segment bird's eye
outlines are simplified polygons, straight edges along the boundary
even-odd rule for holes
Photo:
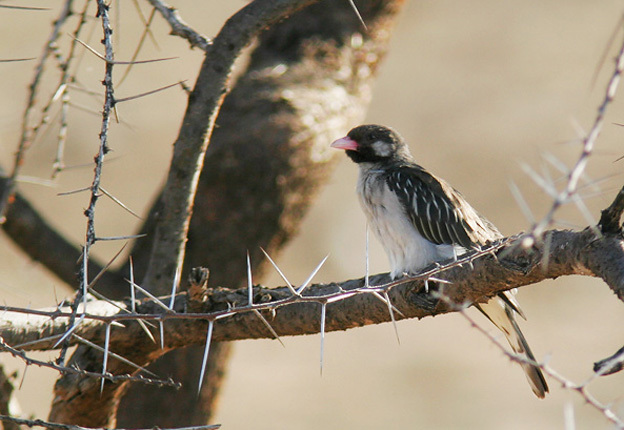
[[[369,132],[367,135],[367,140],[373,141],[376,140],[376,136],[374,132]]]

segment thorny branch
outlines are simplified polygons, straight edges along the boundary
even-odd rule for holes
[[[102,171],[105,155],[109,152],[108,135],[111,113],[115,103],[112,73],[114,64],[114,58],[112,42],[112,30],[108,15],[108,7],[103,0],[97,0],[97,17],[101,18],[103,34],[102,42],[105,48],[105,75],[102,83],[105,88],[105,94],[102,113],[101,131],[99,135],[100,143],[94,160],[95,166],[93,180],[90,187],[91,195],[88,207],[84,212],[87,219],[86,238],[83,246],[82,261],[79,272],[80,287],[72,305],[73,313],[71,320],[71,328],[76,323],[75,316],[81,299],[86,311],[87,291],[89,287],[88,270],[88,263],[90,255],[90,250],[97,240],[95,225],[95,208],[100,195],[100,187]],[[68,344],[65,342],[57,361],[62,365],[64,362]]]
[[[213,340],[226,341],[254,338],[273,338],[272,334],[253,311],[262,312],[278,336],[318,333],[318,303],[328,303],[326,330],[331,331],[390,321],[387,304],[378,299],[373,293],[387,294],[395,308],[400,312],[400,318],[420,318],[457,310],[426,292],[425,283],[429,284],[430,290],[443,289],[446,298],[454,303],[471,304],[484,301],[502,291],[535,283],[545,279],[574,274],[602,277],[607,283],[623,281],[624,266],[610,268],[601,264],[606,254],[618,253],[620,261],[624,261],[621,239],[607,239],[597,240],[592,228],[580,232],[552,231],[551,261],[546,269],[541,265],[543,248],[536,247],[529,253],[520,246],[522,237],[500,243],[439,267],[435,266],[415,276],[392,281],[385,273],[370,278],[370,287],[366,288],[364,278],[340,283],[310,285],[300,293],[288,287],[273,288],[253,287],[253,302],[249,304],[249,291],[245,289],[212,288],[207,291],[206,297],[200,305],[189,303],[185,293],[177,295],[174,308],[169,312],[166,305],[156,305],[153,300],[144,302],[135,313],[119,313],[118,307],[99,301],[89,302],[89,313],[84,314],[84,322],[74,332],[94,342],[101,342],[104,338],[104,326],[118,321],[126,324],[125,328],[113,328],[111,344],[129,345],[141,349],[136,339],[141,338],[141,346],[151,350],[156,346],[143,334],[141,327],[129,323],[134,320],[152,321],[165,324],[166,332],[164,349],[204,343],[206,321],[216,321]],[[22,310],[2,305],[0,309],[12,316],[0,324],[0,335],[11,345],[21,344],[26,349],[47,349],[53,347],[54,341],[52,337],[63,333],[68,329],[67,320],[71,315],[67,310]],[[612,273],[607,270],[619,271],[619,277]],[[40,327],[44,330],[33,331],[31,327]],[[452,284],[453,288],[444,288],[447,283]],[[189,314],[187,308],[195,309]]]
[[[563,205],[571,201],[576,194],[578,189],[578,184],[584,172],[590,156],[594,149],[595,144],[602,129],[608,106],[613,102],[620,80],[622,72],[624,69],[624,39],[615,60],[615,67],[606,88],[604,97],[600,105],[594,122],[588,133],[582,138],[582,149],[578,159],[567,175],[567,181],[562,191],[555,195],[550,209],[543,219],[533,226],[532,230],[526,239],[526,244],[530,244],[538,238],[541,238],[544,233],[546,228],[552,223],[555,212]]]
[[[106,374],[93,372],[66,366],[60,366],[53,363],[35,359],[27,356],[25,352],[12,347],[8,345],[0,338],[0,351],[8,352],[13,356],[22,360],[27,365],[34,365],[55,370],[63,374],[73,374],[87,376],[95,378],[103,378],[109,381],[114,382],[129,381],[143,383],[163,387],[161,386],[178,387],[179,389],[179,384],[170,379],[165,380],[149,378],[141,375],[113,375],[107,372]]]
[[[448,303],[454,306],[461,315],[468,321],[471,326],[477,330],[483,335],[492,343],[506,356],[512,361],[522,364],[527,363],[538,366],[551,378],[557,381],[565,388],[576,392],[583,397],[586,402],[600,412],[607,420],[611,422],[619,428],[624,428],[624,419],[620,418],[611,408],[609,405],[605,405],[598,401],[589,391],[589,385],[598,375],[593,375],[586,381],[580,384],[575,384],[568,378],[562,375],[546,363],[541,363],[535,362],[522,355],[510,351],[503,346],[495,336],[481,326],[465,312],[465,307],[461,307]],[[442,294],[441,299],[446,300]]]

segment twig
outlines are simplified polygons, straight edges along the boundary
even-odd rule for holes
[[[0,339],[0,349],[9,353],[13,356],[20,359],[27,365],[34,365],[55,370],[63,374],[73,374],[97,378],[103,378],[113,382],[130,381],[135,382],[139,382],[151,385],[160,386],[166,386],[174,388],[179,388],[180,384],[175,382],[171,379],[166,380],[162,379],[154,379],[139,375],[113,375],[109,373],[102,374],[85,370],[64,366],[60,366],[50,362],[38,360],[27,356],[26,353],[10,346]]]
[[[97,0],[98,11],[96,16],[101,17],[104,36],[103,41],[106,53],[105,74],[103,82],[105,89],[105,97],[102,115],[102,123],[99,137],[100,142],[95,160],[95,165],[93,181],[91,185],[91,196],[89,204],[85,212],[87,219],[86,239],[83,247],[82,264],[79,273],[80,288],[72,305],[73,319],[78,311],[78,303],[83,300],[83,312],[87,313],[87,305],[86,296],[89,283],[87,269],[91,246],[96,242],[97,238],[95,231],[95,210],[97,201],[100,195],[100,186],[103,163],[105,155],[109,150],[108,145],[108,132],[111,110],[114,105],[114,91],[112,78],[113,64],[113,50],[111,37],[112,31],[108,15],[108,7],[103,0]],[[64,361],[67,348],[67,343],[65,343],[58,360],[61,365]],[[64,342],[69,342],[67,337]],[[72,326],[71,330],[76,326]]]
[[[538,363],[520,354],[517,354],[509,351],[499,342],[497,338],[474,321],[465,311],[465,307],[458,306],[457,304],[441,295],[437,295],[450,306],[456,309],[470,324],[474,328],[482,334],[502,352],[506,356],[513,361],[522,364],[527,363],[538,367],[544,371],[548,376],[558,381],[564,389],[572,390],[580,394],[586,402],[600,412],[607,420],[611,422],[619,428],[624,428],[624,420],[617,416],[610,407],[599,402],[588,390],[587,383],[576,384],[556,371],[545,363]]]
[[[171,28],[171,34],[179,36],[186,39],[190,42],[191,48],[196,46],[204,51],[208,52],[208,48],[213,41],[198,33],[184,22],[180,17],[176,9],[170,6],[164,2],[159,0],[149,0],[150,4],[158,11],[169,24]]]

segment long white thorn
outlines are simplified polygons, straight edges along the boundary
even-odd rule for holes
[[[77,321],[75,321],[74,325],[55,343],[52,349],[54,349],[60,344],[69,336],[70,336],[75,329],[81,324],[85,317],[85,314],[82,314]]]
[[[590,226],[595,226],[597,223],[593,216],[589,210],[581,197],[575,192],[571,197],[572,200],[575,204]]]
[[[93,295],[94,291],[92,287],[93,287],[100,278],[104,275],[119,256],[124,250],[127,247],[128,243],[125,243],[119,250],[106,264],[88,284],[86,289]]]
[[[136,305],[135,300],[136,302],[135,286],[134,277],[133,264],[133,260],[131,255],[129,259],[130,264],[129,271],[130,283],[131,305],[131,309],[132,313],[135,313],[136,309]]]
[[[133,260],[131,255],[129,258],[130,265],[129,270],[130,285],[131,303],[131,312],[134,313],[136,312],[136,298],[134,277],[133,264]],[[146,325],[145,322],[139,319],[137,321],[143,330],[153,343],[157,343],[154,337]]]
[[[558,173],[564,174],[564,175],[568,173],[568,167],[560,160],[555,156],[549,152],[545,151],[541,153],[542,158],[548,162],[556,169],[560,172]],[[585,134],[584,130],[582,133]]]
[[[249,251],[247,251],[246,257],[247,267],[248,299],[248,305],[251,306],[253,305],[253,282],[251,265]]]
[[[156,305],[157,305],[166,311],[170,310],[168,306],[163,303],[163,302],[148,291],[141,287],[137,284],[135,282],[134,287],[154,301]]]
[[[384,291],[384,297],[387,304],[388,309],[391,319],[395,333],[397,341],[399,345],[401,344],[399,335],[398,331],[398,327],[396,322],[392,304],[391,303],[389,296],[387,291]]]
[[[447,280],[442,279],[431,276],[428,279],[435,282],[445,284],[451,284],[453,283]]]
[[[354,0],[348,0],[358,19],[366,31],[368,31],[368,29],[360,13],[355,4]]]
[[[169,310],[173,310],[173,309],[175,302],[175,298],[177,289],[179,282],[181,270],[181,266],[178,266],[175,273],[174,278],[172,285],[171,296],[169,306]]]
[[[206,369],[209,353],[212,335],[214,322],[213,320],[210,320],[208,324],[208,330],[206,339],[206,343],[203,357],[198,386],[198,395],[200,394],[203,381]]]
[[[161,321],[159,321],[160,339],[160,343],[161,349],[164,349],[164,323],[161,319]]]
[[[405,315],[388,300],[385,299],[383,295],[376,291],[373,291],[374,296],[380,300],[381,301],[391,306],[391,309],[405,319]]]
[[[532,225],[535,223],[535,218],[534,216],[516,183],[514,181],[510,181],[509,187],[513,196],[521,210],[528,222]]]
[[[142,367],[135,363],[119,355],[109,351],[109,355],[114,358],[139,370],[154,377],[159,377],[156,374],[143,367]],[[80,342],[100,352],[104,353],[105,349],[100,346],[89,341],[83,338],[76,334],[71,335]]]
[[[279,341],[279,342],[285,349],[285,344],[284,344],[279,336],[270,324],[264,317],[260,312],[258,309],[253,309],[254,312],[272,334],[275,340]]]
[[[316,267],[309,276],[300,287],[296,290],[297,294],[301,294],[303,291],[309,284],[313,278],[318,272],[323,265],[329,257],[329,253]]]
[[[110,336],[111,324],[106,324],[105,338],[104,353],[102,375],[106,375],[109,354],[109,350]],[[103,391],[104,385],[106,377],[102,376],[101,380],[100,389],[100,395]]]
[[[320,336],[321,336],[320,355],[320,374],[322,377],[323,369],[324,346],[325,332],[326,307],[326,305],[328,304],[324,302],[322,304],[321,313]]]
[[[137,321],[143,330],[149,338],[153,343],[156,343],[156,341],[154,337],[143,320],[138,319]]]
[[[288,288],[291,292],[293,295],[297,296],[298,294],[296,290],[295,290],[293,286],[276,264],[266,251],[262,248],[260,248],[261,250],[267,258],[274,268],[286,283]]]
[[[554,184],[549,183],[548,180],[543,178],[534,170],[527,164],[521,162],[521,167],[524,172],[545,192],[552,198],[557,198],[558,194],[556,188],[555,190]]]

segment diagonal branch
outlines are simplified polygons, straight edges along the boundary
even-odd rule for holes
[[[205,152],[221,105],[226,94],[234,63],[243,48],[247,46],[259,32],[315,0],[256,0],[245,7],[228,20],[211,45],[207,48],[206,56],[194,88],[189,97],[189,102],[178,138],[174,144],[174,150],[169,172],[162,196],[163,206],[154,235],[154,241],[149,264],[143,283],[150,289],[162,283],[171,285],[176,269],[181,267],[184,259],[186,239],[193,205]],[[176,257],[172,262],[172,251]]]

